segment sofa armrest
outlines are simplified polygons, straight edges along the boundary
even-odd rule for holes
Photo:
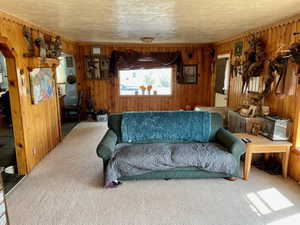
[[[241,155],[245,153],[245,146],[244,142],[240,140],[241,139],[235,136],[231,133],[223,128],[221,128],[217,131],[216,136],[216,141],[224,147],[231,153],[233,154],[236,159],[239,159]]]
[[[102,158],[103,158],[104,161],[106,161],[110,159],[114,151],[115,146],[117,142],[117,136],[113,130],[109,129],[104,136],[99,144],[97,148],[97,155]]]

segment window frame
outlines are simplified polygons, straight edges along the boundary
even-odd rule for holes
[[[139,68],[144,70],[153,69],[167,69],[167,68],[171,69],[171,75],[170,88],[171,94],[165,94],[167,95],[159,94],[153,95],[155,94],[147,95],[149,94],[141,95],[143,94],[135,95],[136,94],[131,95],[125,94],[127,95],[121,95],[120,84],[120,71],[123,70],[139,70],[137,69],[131,69],[123,68],[118,70],[118,79],[117,77],[118,83],[117,81],[118,89],[118,93],[119,97],[131,98],[132,97],[140,97],[138,98],[145,97],[167,97],[165,98],[172,97],[174,94],[174,82],[176,78],[175,76],[176,72],[176,68],[174,66],[171,66],[167,67],[162,67],[144,68]]]

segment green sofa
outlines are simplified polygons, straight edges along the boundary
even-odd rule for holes
[[[215,178],[219,177],[223,178],[230,177],[240,177],[240,159],[241,155],[245,153],[245,145],[240,139],[233,135],[222,127],[222,116],[218,113],[211,113],[211,125],[210,142],[215,142],[221,145],[226,148],[228,152],[232,153],[237,162],[237,166],[234,174],[227,174],[211,172],[206,171],[193,167],[179,167],[171,169],[155,171],[140,175],[132,176],[122,177],[118,180],[126,180],[149,179],[182,179],[205,178]],[[121,122],[122,124],[122,113],[118,114],[113,114],[109,116],[108,121],[108,128],[109,128],[99,144],[97,148],[97,155],[103,160],[104,174],[108,163],[112,156],[113,155],[116,144],[122,143]],[[169,143],[173,143],[175,141],[165,140],[160,142]],[[148,141],[142,143],[153,143],[156,141]],[[175,143],[185,143],[182,141],[177,141]]]

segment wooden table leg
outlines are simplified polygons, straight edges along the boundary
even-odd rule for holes
[[[286,152],[282,154],[282,169],[283,177],[286,178],[287,178],[288,166],[289,157],[290,149],[288,148]]]
[[[245,161],[244,170],[244,180],[248,180],[249,175],[250,171],[252,158],[252,155],[251,150],[250,152],[248,148],[246,151]]]

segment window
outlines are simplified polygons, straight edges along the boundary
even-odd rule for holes
[[[68,101],[69,96],[71,96],[75,95],[75,91],[77,94],[76,85],[69,85],[67,80],[71,78],[69,77],[76,77],[75,65],[74,60],[72,55],[67,54],[63,53],[58,59],[59,59],[59,65],[56,69],[56,80],[58,85],[59,95],[66,96],[63,100]],[[72,94],[69,94],[71,90]],[[74,101],[77,102],[76,98]]]
[[[119,73],[120,95],[172,95],[172,90],[171,86],[172,82],[172,68],[161,68],[159,69],[149,69],[127,70],[120,70]]]
[[[2,90],[7,90],[8,88],[8,77],[6,65],[6,61],[4,56],[0,51],[0,92],[2,88]]]

